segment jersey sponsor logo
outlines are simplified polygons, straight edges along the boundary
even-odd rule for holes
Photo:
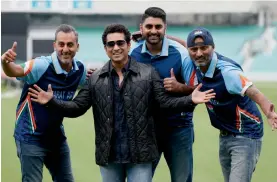
[[[75,92],[73,91],[54,91],[54,93],[53,93],[56,99],[68,101],[66,100],[72,100],[74,96]]]

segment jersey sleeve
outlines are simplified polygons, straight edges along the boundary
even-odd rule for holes
[[[24,76],[22,77],[17,77],[18,80],[21,80],[26,82],[29,84],[33,84],[37,82],[45,72],[47,69],[49,65],[49,61],[48,61],[47,57],[39,57],[34,59],[33,59],[21,64],[20,66],[23,68],[24,72]]]
[[[181,70],[182,76],[186,84],[187,85],[192,86],[196,86],[198,83],[196,72],[195,68],[192,61],[189,56],[188,56],[184,58],[182,62],[182,72]]]
[[[84,69],[80,82],[79,81],[79,86],[83,86],[86,82],[86,78],[87,70],[86,66],[83,64],[84,65]]]
[[[238,68],[237,68],[231,67],[233,68],[226,68],[223,72],[222,70],[222,75],[228,92],[231,94],[237,94],[243,96],[244,96],[246,91],[253,83],[248,79],[246,77],[243,72],[243,71]]]

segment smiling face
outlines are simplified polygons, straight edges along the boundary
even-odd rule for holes
[[[127,61],[128,59],[128,53],[130,49],[131,44],[126,42],[125,38],[124,33],[109,33],[106,38],[106,41],[105,50],[108,56],[111,60],[112,62],[117,63],[123,63]]]
[[[204,45],[204,41],[203,38],[199,37],[197,37],[194,41],[196,46],[192,47],[189,48],[189,54],[191,58],[194,62],[196,66],[201,67],[208,67],[212,58],[213,50],[214,50],[213,46],[209,45]]]
[[[148,43],[152,45],[156,45],[160,43],[163,39],[165,35],[166,27],[166,25],[161,18],[156,18],[149,16],[151,17],[146,18],[140,26],[140,30],[142,34],[143,38],[144,36],[147,42]]]
[[[61,64],[64,65],[71,65],[74,57],[79,48],[79,43],[78,45],[76,34],[75,36],[74,32],[70,32],[66,33],[61,31],[57,33],[56,39],[53,45],[58,57]]]

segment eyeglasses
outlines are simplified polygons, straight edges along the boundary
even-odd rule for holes
[[[116,45],[120,47],[124,46],[126,42],[125,40],[118,40],[116,41],[110,41],[106,43],[106,46],[110,48],[112,48]]]

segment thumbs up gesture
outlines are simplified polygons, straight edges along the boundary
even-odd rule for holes
[[[1,57],[2,64],[3,63],[5,63],[14,62],[16,59],[17,54],[16,53],[17,42],[14,42],[11,48],[6,51]]]
[[[168,91],[174,92],[178,92],[179,89],[181,85],[181,83],[179,83],[176,79],[173,68],[171,68],[170,73],[171,77],[170,75],[170,78],[165,78],[164,81],[164,88]]]

